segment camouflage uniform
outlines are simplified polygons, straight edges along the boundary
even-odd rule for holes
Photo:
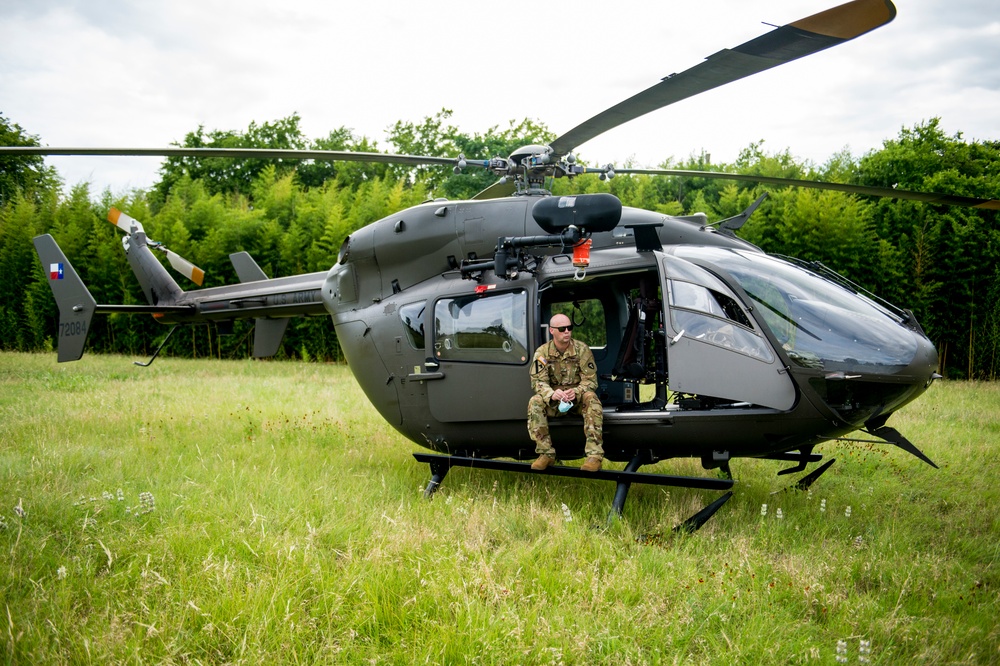
[[[597,385],[596,364],[588,344],[571,338],[571,345],[561,354],[551,340],[537,349],[530,365],[531,386],[535,394],[528,402],[528,428],[531,439],[536,442],[536,453],[555,456],[548,428],[548,418],[563,415],[558,410],[558,401],[553,401],[552,396],[555,390],[573,388],[577,394],[573,407],[568,413],[582,414],[586,439],[586,455],[604,458],[602,433],[603,417],[602,406],[595,392]]]

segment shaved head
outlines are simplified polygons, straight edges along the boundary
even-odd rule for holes
[[[569,317],[563,314],[555,314],[550,320],[549,325],[550,327],[563,326],[571,325],[571,321]]]

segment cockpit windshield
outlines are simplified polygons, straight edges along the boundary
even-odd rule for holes
[[[832,371],[890,374],[909,364],[915,356],[917,345],[914,334],[886,309],[864,296],[805,268],[765,254],[731,249],[687,246],[677,248],[676,255],[685,259],[712,264],[726,271],[738,282],[792,361],[803,367]]]

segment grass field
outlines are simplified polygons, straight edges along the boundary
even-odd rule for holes
[[[941,383],[889,421],[942,467],[935,470],[896,447],[830,442],[820,451],[839,460],[807,493],[769,494],[795,480],[775,475],[780,463],[735,460],[736,495],[700,532],[673,537],[670,528],[719,495],[715,492],[634,486],[622,520],[605,525],[614,486],[598,482],[454,469],[432,502],[421,497],[429,472],[410,457],[418,449],[381,420],[343,366],[296,363],[159,360],[146,370],[121,357],[88,357],[76,364],[56,365],[54,355],[0,354],[0,653],[5,663],[675,664],[983,664],[1000,662],[1000,495],[996,481],[1000,473],[1000,384]],[[706,475],[694,461],[663,462],[651,471]]]

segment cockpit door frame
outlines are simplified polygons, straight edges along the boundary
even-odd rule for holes
[[[531,346],[536,315],[537,284],[531,278],[505,284],[496,290],[492,286],[478,287],[464,281],[456,291],[440,294],[429,302],[425,315],[426,351],[428,360],[433,359],[435,373],[439,378],[428,383],[427,389],[429,409],[433,417],[442,423],[488,421],[523,420],[527,419],[527,406],[531,393],[528,367],[533,350],[526,347],[508,361],[453,357],[441,353],[440,345],[446,344],[440,335],[436,314],[438,303],[458,298],[466,299],[477,296],[487,298],[522,292],[525,311],[516,315],[525,318],[518,328],[524,333],[527,347]],[[479,409],[470,409],[470,396],[480,396],[481,405]]]
[[[795,385],[781,359],[744,305],[724,282],[702,267],[664,252],[655,251],[662,293],[670,391],[708,396],[785,411],[793,408],[797,397]],[[722,295],[728,307],[738,307],[742,314],[734,313],[743,323],[735,321],[720,310],[712,292]],[[699,294],[704,294],[706,303],[697,303]]]

